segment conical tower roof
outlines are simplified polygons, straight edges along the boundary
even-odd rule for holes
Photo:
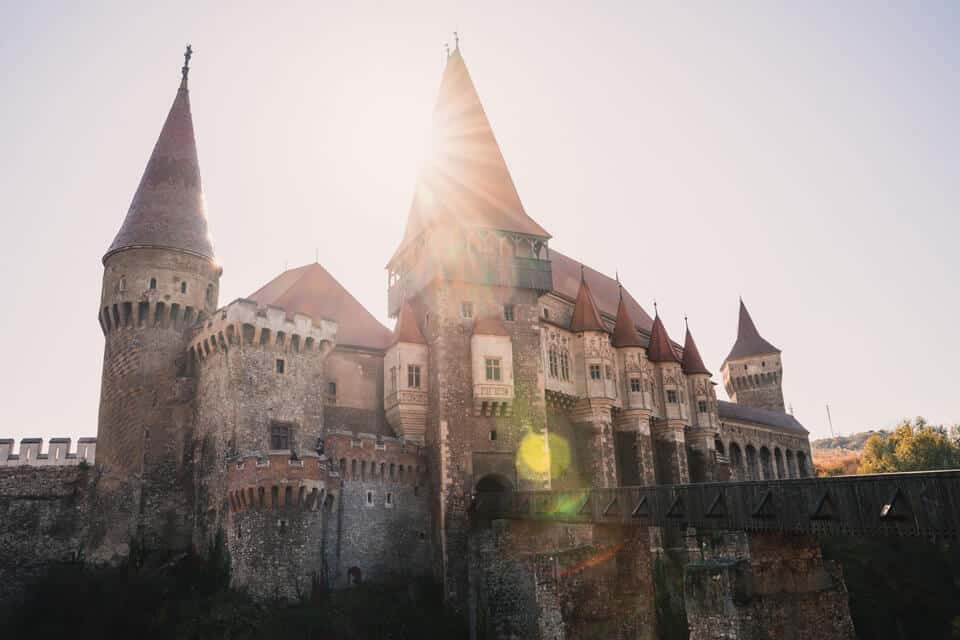
[[[701,374],[712,375],[710,371],[706,368],[689,328],[687,326],[682,361],[681,363],[683,372],[688,375]]]
[[[189,67],[185,63],[181,83],[120,230],[104,256],[104,260],[114,253],[127,249],[145,247],[172,249],[214,260],[214,252],[208,232],[187,82]],[[187,62],[191,53],[188,47]]]
[[[736,341],[725,361],[736,360],[766,354],[777,354],[781,351],[763,338],[759,333],[742,299],[741,298],[739,312],[738,333]]]
[[[653,323],[648,350],[648,359],[652,362],[675,362],[679,363],[680,359],[672,347],[672,343],[662,322],[656,313]]]
[[[578,292],[571,322],[570,330],[574,332],[591,331],[607,331],[605,327],[593,296],[585,279],[581,276],[581,283]]]
[[[549,234],[526,213],[461,53],[458,47],[448,58],[433,115],[433,146],[431,155],[419,176],[403,240],[395,253],[394,259],[426,229],[440,224],[508,231],[549,239]]]
[[[612,341],[613,346],[618,348],[629,347],[640,347],[644,346],[642,339],[637,330],[623,297],[621,289]]]
[[[396,325],[393,334],[391,342],[391,346],[400,342],[418,344],[427,344],[427,343],[418,326],[414,312],[409,302],[405,300],[401,307]]]

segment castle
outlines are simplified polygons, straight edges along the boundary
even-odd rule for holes
[[[404,236],[388,263],[388,313],[397,320],[392,332],[381,324],[318,263],[287,270],[243,299],[219,304],[221,270],[208,231],[188,89],[189,55],[173,103],[125,219],[106,253],[98,317],[105,341],[97,439],[82,439],[77,455],[68,441],[54,440],[45,454],[39,441],[0,441],[0,467],[16,467],[15,481],[62,497],[84,493],[75,531],[49,552],[64,554],[81,546],[88,557],[108,561],[125,556],[133,539],[150,548],[204,548],[219,531],[225,535],[235,584],[265,598],[299,598],[318,588],[344,588],[356,582],[430,577],[442,585],[447,602],[462,607],[469,597],[468,542],[473,501],[482,492],[806,477],[811,474],[808,432],[784,409],[781,351],[762,338],[741,300],[737,340],[719,371],[731,403],[716,398],[713,379],[688,328],[682,344],[671,339],[659,314],[651,317],[619,282],[555,250],[549,233],[525,211],[458,47],[448,56],[434,113],[435,152],[419,177]]]

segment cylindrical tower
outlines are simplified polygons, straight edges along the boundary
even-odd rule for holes
[[[104,524],[90,543],[99,557],[125,555],[129,541],[134,537],[148,547],[182,548],[190,543],[191,511],[189,504],[193,385],[185,366],[190,327],[216,309],[221,268],[216,264],[207,227],[187,84],[188,64],[183,65],[181,84],[122,226],[103,259],[105,268],[98,316],[105,339],[98,431],[98,461],[103,471],[101,516]]]

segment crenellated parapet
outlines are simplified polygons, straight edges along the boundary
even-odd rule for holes
[[[401,439],[370,434],[337,430],[328,433],[325,438],[325,454],[332,462],[335,469],[339,470],[339,476],[344,482],[361,481],[418,486],[428,483],[426,449],[418,443]]]
[[[14,453],[14,439],[0,439],[0,466],[66,466],[77,465],[81,463],[91,464],[95,463],[96,445],[97,439],[90,437],[79,438],[76,451],[71,451],[71,438],[52,438],[49,442],[47,451],[43,453],[43,438],[22,438],[18,452]]]
[[[288,452],[271,453],[261,456],[252,455],[227,462],[227,498],[231,512],[235,513],[253,509],[291,509],[318,510],[333,495],[330,484],[331,476],[336,479],[338,474],[330,472],[328,461],[324,456],[312,456],[300,459],[291,457]]]
[[[260,306],[252,300],[238,299],[221,309],[194,330],[189,349],[191,357],[203,363],[211,354],[228,351],[231,347],[250,346],[281,352],[310,354],[315,353],[322,357],[329,353],[336,341],[337,323],[326,318],[315,318],[299,313],[288,314],[284,309],[272,306]]]

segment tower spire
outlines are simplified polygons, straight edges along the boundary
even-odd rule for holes
[[[763,338],[759,333],[741,297],[740,299],[737,340],[725,361],[735,360],[765,354],[777,354],[781,351]]]
[[[207,226],[187,80],[193,49],[188,44],[184,56],[181,83],[150,157],[121,228],[109,248],[103,260],[122,250],[144,247],[170,249],[200,256],[213,260],[214,254]]]
[[[570,329],[574,332],[591,331],[606,331],[593,295],[586,281],[582,263],[581,265],[581,282],[575,303]]]
[[[680,360],[673,349],[671,341],[662,321],[657,311],[651,331],[648,349],[648,359],[652,362],[675,362],[679,364]]]
[[[684,373],[688,375],[699,374],[712,375],[710,371],[706,368],[689,328],[687,317],[684,317],[686,327],[685,340],[681,365]]]

